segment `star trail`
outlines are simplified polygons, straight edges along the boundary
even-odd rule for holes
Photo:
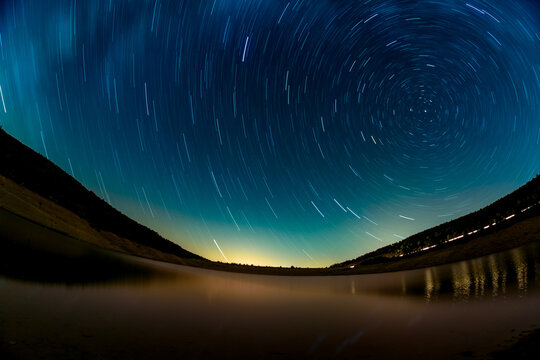
[[[232,0],[20,1],[0,1],[0,126],[54,162],[116,208],[186,248],[212,260],[287,266],[324,266],[357,256],[482,207],[525,183],[540,171],[540,6],[534,1],[472,1]]]

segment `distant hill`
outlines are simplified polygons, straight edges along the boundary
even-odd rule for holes
[[[365,265],[385,263],[412,256],[432,250],[439,249],[461,243],[465,243],[477,238],[495,234],[511,226],[540,215],[540,175],[537,176],[518,189],[489,205],[477,211],[418,233],[396,243],[383,247],[354,259],[333,265],[332,268],[354,265]]]
[[[138,223],[115,209],[53,163],[17,140],[0,128],[0,174],[16,183],[72,212],[89,223],[91,227],[98,231],[105,231],[138,244],[186,259],[206,260],[201,257],[186,250],[174,243],[161,237],[158,233]]]
[[[354,274],[404,270],[442,264],[477,257],[522,245],[528,242],[540,240],[540,174],[515,191],[484,208],[454,220],[423,231],[399,242],[384,247],[359,257],[324,268],[285,268],[228,264],[210,261],[186,250],[126,216],[90,191],[60,168],[39,154],[18,141],[0,128],[0,221],[4,222],[0,230],[0,241],[3,235],[13,239],[11,245],[2,244],[5,250],[17,243],[24,244],[34,238],[46,239],[51,230],[64,237],[78,239],[103,248],[158,260],[225,271],[280,275],[327,275]],[[32,233],[30,222],[41,227],[40,233]],[[12,216],[18,216],[28,222],[28,226],[17,225],[20,221]],[[48,257],[50,253],[42,252],[39,256]]]

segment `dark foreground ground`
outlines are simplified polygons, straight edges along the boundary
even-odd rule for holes
[[[493,353],[492,355],[494,359],[500,360],[505,359],[540,359],[540,329],[536,329],[534,330],[528,330],[521,333],[517,337],[517,341],[507,348]]]

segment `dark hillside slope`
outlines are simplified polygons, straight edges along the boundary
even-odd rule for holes
[[[491,234],[524,220],[540,215],[540,175],[537,176],[521,187],[491,204],[479,210],[413,235],[399,242],[381,248],[352,260],[333,265],[332,267],[340,267],[355,264],[371,264],[387,262],[400,257],[414,255],[433,248],[439,248],[453,244],[467,242],[482,236]]]
[[[110,232],[139,244],[146,246],[187,259],[204,259],[184,249],[172,242],[163,238],[154,231],[138,223],[120,212],[90,191],[60,168],[39,154],[18,141],[0,128],[0,174],[67,209],[87,220],[92,227],[96,229]]]

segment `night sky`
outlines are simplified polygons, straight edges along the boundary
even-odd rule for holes
[[[480,208],[520,186],[540,172],[540,5],[534,1],[495,1],[209,0],[105,0],[79,1],[0,0],[0,125],[9,133],[48,158],[116,208],[191,251],[213,260],[272,265],[323,266],[349,259]]]

